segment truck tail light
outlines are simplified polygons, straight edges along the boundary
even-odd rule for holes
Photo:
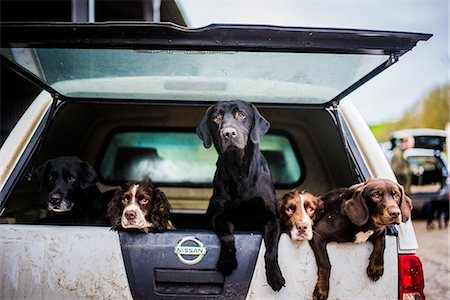
[[[424,289],[424,280],[422,264],[419,258],[415,255],[399,255],[399,300],[424,300],[425,298],[423,291]]]

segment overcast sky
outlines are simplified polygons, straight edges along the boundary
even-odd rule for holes
[[[401,57],[397,63],[374,78],[349,96],[370,125],[386,121],[394,121],[400,118],[405,111],[413,107],[434,88],[449,82],[449,68],[450,62],[449,45],[449,0],[300,0],[179,0],[188,22],[193,27],[199,27],[214,23],[234,23],[265,24],[292,26],[352,28],[430,33],[434,35],[428,42],[421,42],[410,52]]]

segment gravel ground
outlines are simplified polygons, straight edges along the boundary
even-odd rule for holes
[[[450,228],[444,229],[438,229],[437,223],[435,223],[435,229],[427,231],[426,226],[426,222],[423,220],[414,220],[413,224],[416,234],[419,246],[417,253],[421,260],[423,265],[425,281],[425,295],[427,300],[433,300],[450,299]]]

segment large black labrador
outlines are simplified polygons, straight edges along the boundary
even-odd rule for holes
[[[262,232],[266,248],[265,259],[267,281],[274,291],[280,290],[285,284],[278,262],[278,244],[280,236],[280,226],[277,220],[276,205],[276,198],[271,174],[266,161],[259,149],[259,138],[266,133],[270,126],[269,122],[262,116],[254,105],[240,100],[232,101],[219,102],[208,108],[203,119],[197,128],[197,134],[202,140],[205,148],[209,148],[213,143],[219,155],[213,183],[213,193],[206,214],[221,242],[221,251],[217,267],[222,274],[229,275],[237,266],[235,242],[233,231],[238,230],[257,230]]]

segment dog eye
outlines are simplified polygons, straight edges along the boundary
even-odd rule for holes
[[[397,201],[399,201],[401,197],[400,198],[400,193],[399,193],[395,191],[392,193],[392,195],[393,199]]]
[[[285,209],[286,214],[290,217],[291,216],[293,215],[295,211],[295,207],[289,207]]]
[[[141,205],[144,205],[148,203],[149,201],[149,199],[144,197],[145,196],[140,196],[139,195],[138,200]]]
[[[68,175],[67,182],[71,183],[75,182],[77,178],[74,176],[70,175],[69,177]]]
[[[54,181],[54,177],[50,174],[48,176],[48,181],[53,182]]]
[[[236,117],[239,119],[243,120],[247,117],[246,116],[242,111],[241,113],[240,111],[236,113]]]
[[[377,201],[381,200],[381,194],[379,193],[375,193],[373,194],[372,195],[372,199]]]
[[[130,201],[130,195],[126,194],[128,195],[122,195],[121,198],[122,203],[125,205]]]
[[[212,120],[214,120],[212,121],[216,123],[220,123],[220,122],[222,119],[222,115],[216,115],[214,116],[213,116]]]
[[[312,216],[314,214],[315,210],[315,209],[311,207],[307,207],[306,210],[307,214],[310,216]]]

